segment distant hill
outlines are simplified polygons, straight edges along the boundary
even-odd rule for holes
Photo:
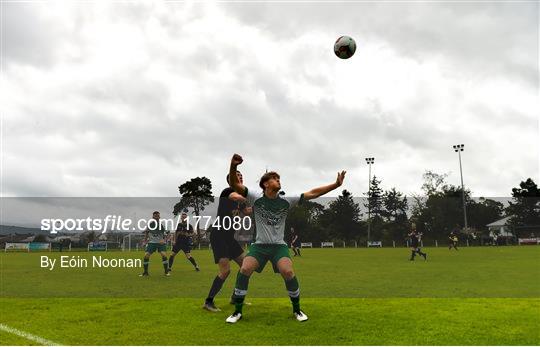
[[[43,231],[39,228],[32,228],[24,227],[12,226],[0,225],[0,235],[19,234],[43,234],[47,235],[50,233],[47,231]]]

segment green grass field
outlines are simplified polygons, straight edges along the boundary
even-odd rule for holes
[[[289,302],[281,277],[272,273],[270,267],[252,277],[247,298],[253,304],[244,309],[244,319],[235,325],[227,325],[223,320],[233,311],[228,301],[234,282],[234,273],[227,281],[216,302],[224,311],[214,314],[204,311],[201,307],[217,269],[208,250],[194,251],[193,255],[201,265],[202,272],[196,272],[180,254],[176,259],[171,277],[164,277],[158,254],[152,257],[149,278],[138,278],[141,269],[125,268],[57,268],[52,271],[40,267],[40,257],[80,256],[88,259],[92,256],[138,258],[143,254],[134,252],[10,253],[0,255],[1,269],[0,288],[1,292],[0,323],[61,344],[86,345],[391,345],[540,345],[540,247],[523,247],[462,248],[457,252],[442,248],[425,248],[429,261],[408,262],[409,251],[403,248],[367,249],[304,249],[302,258],[294,258],[295,269],[300,283],[303,308],[311,320],[302,324],[293,319]],[[0,330],[1,345],[36,344],[31,340]]]

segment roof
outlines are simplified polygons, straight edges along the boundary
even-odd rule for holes
[[[512,216],[507,216],[509,217],[506,217],[488,224],[485,226],[490,227],[500,227],[505,226],[507,222]]]

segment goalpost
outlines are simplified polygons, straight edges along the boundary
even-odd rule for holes
[[[124,236],[123,236],[122,240],[121,249],[123,251],[139,251],[141,242],[144,238],[144,235],[140,234],[135,234],[131,233]],[[169,245],[172,249],[172,242],[171,244],[168,240],[167,245],[168,247]]]
[[[131,234],[130,234],[123,236],[122,241],[122,251],[131,251]]]

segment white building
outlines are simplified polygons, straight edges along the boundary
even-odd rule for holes
[[[503,218],[494,222],[490,223],[486,225],[488,228],[489,232],[489,236],[492,237],[495,235],[499,237],[512,237],[514,236],[509,227],[509,226],[506,225],[508,220],[513,216],[509,216],[504,218]]]

